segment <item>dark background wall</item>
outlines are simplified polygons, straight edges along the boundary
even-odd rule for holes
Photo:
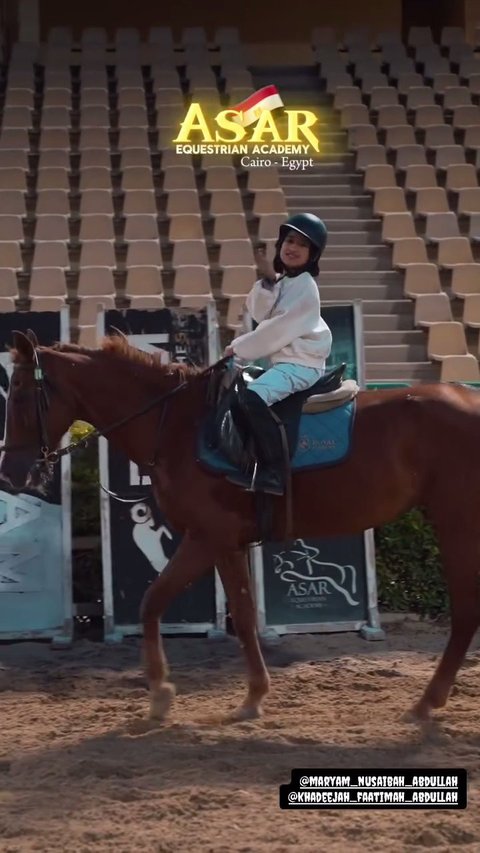
[[[134,3],[129,0],[83,0],[79,3],[67,3],[63,0],[39,0],[42,39],[51,25],[72,24],[78,36],[83,26],[92,25],[103,26],[111,31],[118,26],[136,26],[145,33],[151,25],[171,26],[177,39],[183,26],[204,26],[210,39],[216,27],[222,25],[237,26],[244,41],[252,43],[282,41],[307,41],[314,26],[335,26],[342,31],[345,27],[368,26],[375,30],[398,29],[401,24],[401,0],[373,0],[361,3],[356,0],[340,0],[330,3],[315,3],[310,0],[268,0],[244,0],[238,3],[220,4],[199,2],[195,4],[190,0],[176,0],[171,3],[153,4],[146,1]]]
[[[79,3],[67,3],[63,0],[38,0],[41,32],[41,39],[45,40],[50,26],[67,24],[73,27],[77,39],[85,26],[104,26],[111,35],[117,26],[136,26],[145,38],[150,26],[171,26],[175,39],[179,40],[182,28],[186,26],[204,26],[211,41],[216,27],[223,25],[238,26],[243,42],[251,44],[266,43],[291,44],[308,42],[313,26],[333,26],[339,33],[348,28],[365,25],[374,33],[384,30],[402,30],[405,37],[410,26],[431,26],[437,39],[443,26],[451,25],[464,26],[468,37],[472,38],[476,24],[480,24],[480,0],[352,0],[336,0],[330,3],[305,0],[261,0],[245,0],[220,6],[212,2],[198,2],[194,5],[191,0],[176,0],[169,4],[153,4],[147,0],[137,0],[136,4],[128,0],[83,0]],[[0,14],[10,42],[16,39],[19,0],[0,0]]]
[[[460,26],[465,27],[465,9],[466,3],[461,0],[402,0],[402,29],[405,39],[410,26],[430,26],[437,41],[439,37],[443,26]]]

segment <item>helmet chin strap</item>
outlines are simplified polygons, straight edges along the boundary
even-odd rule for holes
[[[298,267],[288,267],[284,265],[285,270],[285,274],[289,277],[294,277],[299,275],[306,271],[310,264],[300,266]]]

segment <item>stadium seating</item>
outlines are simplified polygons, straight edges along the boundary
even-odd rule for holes
[[[458,27],[444,27],[437,45],[429,28],[412,27],[405,45],[397,33],[379,33],[374,40],[361,28],[337,35],[329,27],[313,29],[310,45],[299,45],[295,55],[310,68],[305,93],[322,111],[323,144],[309,178],[280,168],[243,168],[232,157],[177,155],[170,145],[191,96],[216,104],[237,103],[265,83],[235,28],[218,26],[211,43],[201,27],[184,28],[177,42],[168,27],[151,27],[145,42],[136,28],[119,28],[112,34],[99,27],[86,27],[76,44],[68,27],[53,27],[44,46],[15,44],[4,83],[0,147],[0,270],[3,286],[1,311],[8,307],[79,305],[72,315],[72,334],[93,342],[96,306],[198,307],[216,299],[220,325],[230,332],[240,326],[244,296],[256,276],[254,249],[263,244],[271,258],[279,227],[286,214],[308,209],[324,217],[330,232],[320,280],[323,301],[363,299],[368,379],[471,378],[478,367],[480,274],[480,64]],[[290,80],[275,63],[286,103]],[[418,328],[427,330],[423,345],[418,345]],[[400,356],[399,329],[407,343]],[[398,309],[398,327],[387,318]]]

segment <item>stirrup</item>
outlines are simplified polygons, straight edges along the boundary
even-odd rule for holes
[[[244,474],[240,471],[234,473],[227,476],[227,481],[242,488],[246,491],[251,492],[257,491],[255,487],[256,479],[258,468],[258,463],[255,459],[253,474],[250,481],[249,474]]]
[[[261,472],[259,469],[258,462],[255,462],[253,474],[249,485],[249,477],[236,472],[233,474],[227,476],[227,480],[235,485],[242,487],[247,492],[267,494],[283,497],[285,493],[285,485],[279,480],[279,485],[267,485],[266,489],[264,484],[261,483]],[[256,484],[258,479],[260,479],[260,485]]]
[[[257,486],[257,477],[259,472],[258,467],[258,462],[255,463],[254,471],[249,491],[253,491],[259,493],[269,494],[279,496],[284,496],[285,490],[280,478],[279,481],[279,486],[272,485],[266,488],[261,486],[263,485]]]
[[[261,486],[255,490],[257,491],[266,494],[283,497],[285,493],[285,487],[280,480],[278,485]]]

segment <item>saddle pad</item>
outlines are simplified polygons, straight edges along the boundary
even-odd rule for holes
[[[346,404],[327,411],[313,414],[302,414],[300,419],[299,436],[296,450],[291,462],[292,471],[304,471],[335,464],[345,460],[350,450],[355,410],[355,400],[351,400]],[[208,447],[205,438],[205,426],[200,431],[198,453],[199,459],[208,469],[217,473],[230,474],[237,470],[223,455],[218,449]]]

